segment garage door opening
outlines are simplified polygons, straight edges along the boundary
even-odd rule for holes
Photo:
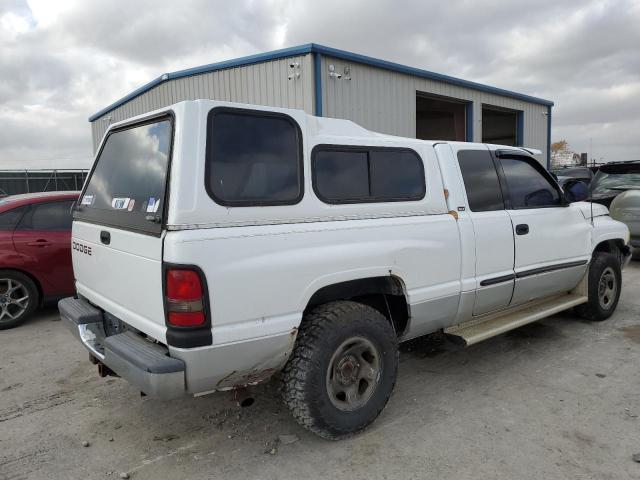
[[[482,110],[482,142],[496,144],[512,146],[518,146],[522,144],[522,112],[483,105]]]
[[[416,100],[416,138],[420,139],[431,140],[465,141],[468,139],[467,130],[467,113],[471,105],[467,102],[451,99],[447,97],[431,96],[418,93]]]

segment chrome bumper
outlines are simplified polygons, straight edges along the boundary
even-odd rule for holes
[[[186,395],[185,384],[185,365],[182,360],[168,356],[166,348],[150,342],[131,331],[109,336],[105,333],[102,312],[82,299],[68,297],[58,303],[61,317],[66,325],[73,334],[97,360],[134,385],[146,394],[164,399],[172,399]]]

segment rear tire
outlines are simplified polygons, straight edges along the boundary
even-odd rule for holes
[[[622,285],[621,278],[621,271],[620,262],[618,256],[605,252],[596,252],[593,256],[589,269],[588,288],[588,302],[575,308],[576,313],[583,318],[592,321],[602,321],[608,319],[614,312],[618,303]]]
[[[20,272],[9,270],[0,270],[0,330],[12,328],[22,324],[35,310],[39,304],[39,292],[34,282],[27,276]]]
[[[375,420],[386,405],[395,385],[398,365],[398,345],[395,333],[390,323],[380,312],[369,306],[350,301],[335,301],[316,307],[304,316],[293,351],[282,373],[282,392],[284,401],[297,421],[307,429],[326,439],[336,440],[356,433],[364,429]]]

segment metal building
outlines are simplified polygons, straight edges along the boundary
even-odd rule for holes
[[[311,114],[352,120],[370,130],[394,135],[435,140],[456,140],[524,146],[543,151],[540,161],[547,166],[550,158],[551,101],[477,83],[315,44],[304,45],[164,74],[93,115],[89,120],[92,125],[93,145],[96,150],[109,124],[181,101],[202,98],[301,109]]]

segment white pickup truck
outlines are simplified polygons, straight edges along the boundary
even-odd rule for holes
[[[523,148],[402,138],[374,133],[346,120],[313,117],[301,111],[199,100],[185,102],[111,126],[101,145],[74,214],[72,240],[77,296],[59,302],[60,314],[105,374],[118,374],[147,394],[165,398],[202,394],[253,384],[279,374],[284,400],[299,423],[325,438],[339,438],[367,427],[384,408],[396,382],[399,342],[441,330],[466,346],[572,307],[585,318],[603,321],[615,311],[621,288],[621,270],[630,256],[628,228],[609,217],[606,207],[576,201],[586,193],[570,184],[563,193],[550,174]]]

